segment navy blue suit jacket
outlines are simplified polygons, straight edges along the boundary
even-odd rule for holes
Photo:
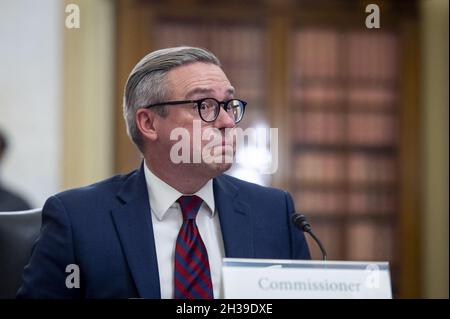
[[[17,294],[18,298],[160,298],[160,287],[157,260],[147,188],[143,168],[126,175],[120,175],[87,187],[66,191],[49,198],[43,208],[42,226],[40,235],[35,244],[29,263],[24,270],[23,283]],[[213,180],[213,186],[216,205],[219,215],[226,257],[289,259],[310,259],[309,250],[303,234],[292,227],[289,216],[294,210],[293,201],[289,194],[283,191],[251,184],[226,175],[221,175]],[[66,277],[74,272],[66,272],[66,267],[70,264],[77,264],[80,270],[80,288],[67,289],[66,284]]]

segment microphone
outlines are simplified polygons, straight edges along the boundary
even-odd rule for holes
[[[312,237],[319,247],[321,251],[323,259],[325,262],[327,259],[327,255],[326,251],[321,242],[316,236],[312,230],[312,228],[308,221],[307,221],[305,216],[303,214],[295,213],[293,213],[291,219],[292,223],[300,230],[307,233]]]

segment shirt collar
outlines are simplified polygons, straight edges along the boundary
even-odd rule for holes
[[[176,190],[158,177],[149,169],[144,162],[144,171],[151,207],[153,212],[157,218],[161,221],[170,207],[175,204],[176,200],[181,196],[185,195]],[[200,190],[191,195],[196,195],[202,199],[207,206],[212,217],[215,215],[215,205],[213,189],[213,183],[211,178]]]

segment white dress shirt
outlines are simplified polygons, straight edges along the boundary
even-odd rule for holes
[[[224,249],[222,236],[220,225],[219,216],[215,210],[215,205],[212,180],[209,180],[200,190],[193,194],[182,194],[159,178],[148,169],[147,165],[144,165],[144,170],[149,197],[158,265],[161,294],[161,298],[166,299],[173,298],[174,290],[174,259],[177,236],[183,222],[182,213],[179,205],[176,201],[180,196],[187,195],[196,195],[204,201],[200,208],[196,218],[197,225],[208,254],[214,298],[222,298],[221,283],[221,275],[222,259],[224,256]]]

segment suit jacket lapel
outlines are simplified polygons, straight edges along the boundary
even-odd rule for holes
[[[119,236],[130,270],[140,296],[144,298],[160,298],[160,293],[159,276],[153,230],[146,182],[142,164],[140,169],[130,176],[116,196],[120,199],[120,203],[112,212],[113,219],[115,223]]]
[[[244,200],[240,198],[237,187],[229,182],[222,176],[218,176],[213,182],[215,202],[218,210],[226,257],[245,258],[254,258],[253,235],[250,220],[250,209],[248,205]]]

